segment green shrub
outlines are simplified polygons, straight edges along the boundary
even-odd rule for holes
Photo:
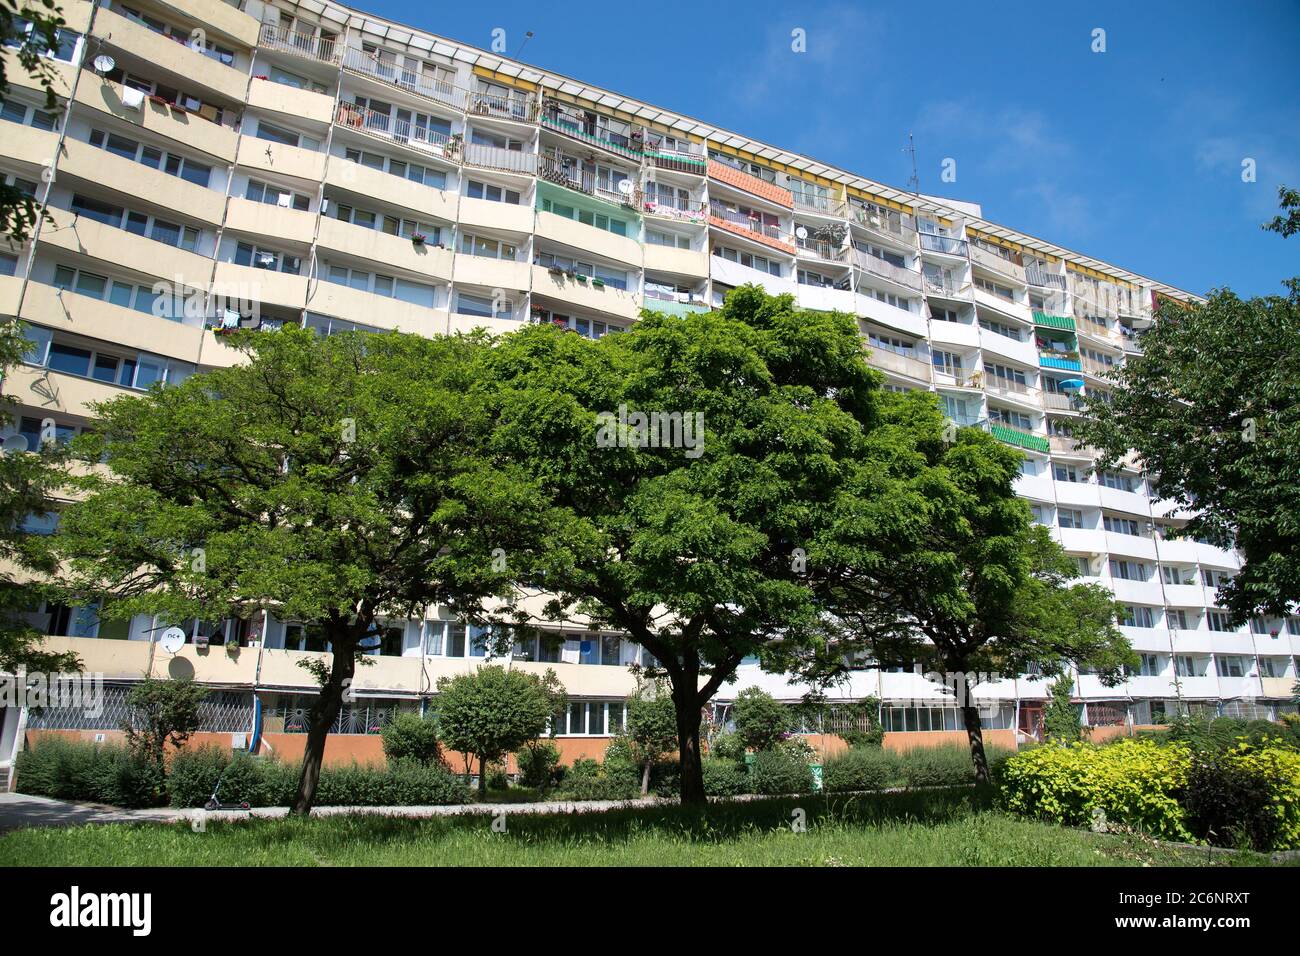
[[[422,716],[415,712],[402,711],[393,716],[381,729],[383,751],[388,761],[413,760],[423,764],[443,763],[436,719],[430,715]]]
[[[1014,812],[1072,826],[1091,825],[1096,810],[1104,813],[1107,821],[1133,827],[1159,837],[1180,840],[1192,839],[1185,810],[1177,800],[1187,783],[1192,750],[1184,743],[1159,744],[1150,740],[1126,739],[1101,748],[1083,744],[1038,747],[1020,752],[1005,760],[1000,775],[1000,787],[1006,807]]]
[[[672,797],[680,795],[680,764],[675,760],[663,760],[651,765],[650,792],[657,796],[664,797]]]
[[[544,789],[554,786],[558,782],[560,775],[560,753],[557,747],[546,741],[534,741],[515,753],[520,785],[533,788]]]
[[[771,749],[755,754],[750,770],[751,791],[759,794],[776,795],[812,792],[814,780],[812,770],[807,762],[782,749]]]
[[[560,786],[560,798],[579,801],[588,800],[626,800],[640,795],[640,778],[633,766],[620,763],[604,767],[591,758],[580,758],[566,771]]]
[[[875,747],[862,747],[851,749],[824,762],[822,777],[824,789],[829,792],[843,792],[884,789],[892,784],[899,776],[899,761],[895,755]]]
[[[755,687],[749,687],[738,694],[733,705],[732,713],[737,733],[747,747],[757,752],[772,749],[794,728],[794,715],[790,708],[774,699],[771,695]]]
[[[905,786],[912,788],[962,785],[974,782],[974,767],[969,747],[957,743],[931,747],[918,747],[904,752],[898,756],[899,773]],[[995,748],[986,748],[986,757],[992,762],[998,752]]]
[[[129,808],[156,807],[165,803],[162,772],[152,760],[125,747],[90,743],[49,736],[18,755],[17,770],[17,785],[20,792],[66,800],[98,802]]]
[[[703,778],[705,793],[710,796],[734,796],[749,793],[750,783],[749,775],[743,763],[714,757],[702,760]]]
[[[710,757],[732,762],[743,762],[746,751],[746,746],[739,734],[732,732],[725,732],[715,736],[709,748],[708,755]]]
[[[1247,743],[1224,752],[1198,752],[1193,756],[1183,801],[1188,813],[1188,827],[1197,838],[1216,845],[1262,851],[1300,848],[1300,752],[1280,747],[1253,748]]]

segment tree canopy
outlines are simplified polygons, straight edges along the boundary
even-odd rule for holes
[[[309,811],[328,729],[337,715],[360,655],[370,647],[381,618],[421,615],[435,601],[471,620],[481,620],[483,599],[508,591],[509,571],[496,558],[502,548],[521,554],[538,533],[529,524],[534,491],[518,470],[485,454],[488,415],[471,388],[475,356],[487,346],[481,338],[342,334],[319,339],[311,330],[287,329],[276,332],[244,332],[232,339],[248,361],[138,396],[121,396],[99,406],[95,434],[78,439],[89,458],[104,458],[109,472],[82,481],[86,499],[67,509],[56,543],[67,561],[69,593],[101,596],[109,619],[147,612],[172,620],[247,617],[262,610],[320,629],[332,649],[332,664],[316,669],[323,689],[311,711],[307,750],[294,812]]]

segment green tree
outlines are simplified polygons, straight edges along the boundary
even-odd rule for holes
[[[759,688],[750,686],[738,694],[732,708],[732,715],[738,735],[747,747],[757,752],[774,749],[794,728],[794,715],[790,708]]]
[[[980,674],[1023,673],[1033,663],[1049,675],[1060,674],[1071,662],[1093,667],[1107,685],[1120,682],[1123,667],[1138,660],[1116,625],[1118,606],[1109,591],[1097,584],[1070,584],[1077,569],[1045,528],[1031,522],[1029,506],[1013,492],[1021,455],[983,431],[965,427],[948,436],[937,405],[928,393],[898,395],[887,417],[908,424],[901,430],[886,429],[895,457],[895,469],[909,476],[899,494],[909,518],[888,529],[861,529],[858,514],[863,506],[848,499],[838,531],[821,542],[826,552],[812,557],[829,568],[826,656],[810,660],[804,673],[824,681],[842,676],[847,654],[865,649],[883,664],[928,663],[948,681],[963,713],[977,780],[989,780],[980,713],[971,691]]]
[[[1292,279],[1287,295],[1241,299],[1226,288],[1212,291],[1205,303],[1163,304],[1142,340],[1142,352],[1114,371],[1112,395],[1092,394],[1075,437],[1102,450],[1099,467],[1108,467],[1132,453],[1147,474],[1154,494],[1176,503],[1191,514],[1185,524],[1168,532],[1239,550],[1244,560],[1242,571],[1219,589],[1218,601],[1239,623],[1255,613],[1285,616],[1300,598],[1300,479],[1296,465],[1296,449],[1300,447],[1300,280]]]
[[[544,558],[528,573],[557,596],[547,613],[559,617],[575,607],[599,625],[620,628],[655,657],[655,674],[666,676],[675,704],[683,802],[705,801],[699,741],[702,710],[745,657],[801,647],[820,614],[804,551],[825,528],[847,480],[865,470],[881,392],[880,377],[868,367],[856,323],[848,316],[798,310],[790,296],[770,297],[755,287],[733,290],[721,311],[672,318],[647,312],[629,332],[591,341],[542,325],[521,330],[492,350],[482,382],[492,393],[500,418],[493,445],[504,458],[522,463],[544,483],[555,509]],[[870,487],[879,492],[860,521],[865,526],[898,518],[889,493],[889,476],[882,469]]]
[[[59,30],[66,24],[54,0],[0,0],[0,47],[15,51],[13,59],[45,92],[45,109],[52,111],[59,106],[53,83],[57,74],[47,55],[59,48]],[[17,186],[0,182],[0,234],[18,243],[24,242],[37,221],[39,210],[35,199]],[[10,56],[0,56],[0,100],[8,94],[10,77],[8,71]]]
[[[436,702],[441,739],[445,746],[479,760],[479,795],[486,795],[489,764],[503,760],[510,752],[518,750],[544,733],[548,722],[563,705],[565,693],[553,670],[548,669],[544,676],[494,665],[485,665],[470,673],[438,680]]]
[[[1078,710],[1072,701],[1073,679],[1067,674],[1062,674],[1050,685],[1050,693],[1043,717],[1045,737],[1049,740],[1068,743],[1081,740],[1082,728]]]
[[[128,718],[123,726],[129,747],[140,756],[151,761],[160,771],[164,766],[167,746],[181,748],[200,726],[200,706],[208,694],[207,689],[189,679],[160,680],[149,677],[136,684],[127,695]]]
[[[1279,204],[1283,212],[1262,227],[1267,230],[1276,232],[1284,238],[1294,235],[1300,231],[1300,191],[1281,185],[1278,190],[1279,196]]]
[[[439,742],[437,721],[433,714],[422,715],[404,711],[397,714],[381,728],[382,745],[386,759],[390,762],[410,760],[425,764],[442,764],[441,746]]]
[[[307,329],[275,332],[243,332],[231,339],[248,361],[135,397],[120,397],[99,406],[95,433],[83,440],[90,457],[104,456],[110,473],[84,479],[85,499],[67,510],[56,541],[67,562],[70,593],[103,595],[106,615],[119,618],[146,611],[173,620],[246,616],[263,609],[316,630],[328,643],[331,657],[308,665],[322,686],[311,709],[303,767],[291,812],[307,814],[314,799],[327,735],[349,690],[358,659],[373,646],[382,618],[407,618],[437,601],[469,620],[481,620],[482,599],[506,591],[509,573],[500,557],[530,531],[531,491],[514,470],[483,455],[488,419],[471,395],[474,354],[486,346],[480,338],[345,334],[320,338]]]
[[[642,768],[641,795],[648,795],[652,767],[677,748],[677,729],[675,707],[670,693],[658,682],[639,679],[636,691],[627,700],[626,736],[634,759]]]
[[[45,584],[58,568],[46,537],[27,531],[29,518],[58,512],[57,493],[64,480],[62,468],[68,456],[58,442],[43,442],[39,448],[0,450],[0,671],[66,672],[81,669],[75,653],[52,653],[40,649],[41,632],[25,623],[21,616],[40,600]],[[24,337],[21,323],[15,320],[0,321],[0,381],[8,369],[17,366],[31,343]],[[0,432],[13,431],[15,399],[8,394],[0,397]]]

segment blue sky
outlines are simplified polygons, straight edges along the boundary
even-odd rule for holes
[[[1225,284],[1241,294],[1275,294],[1283,277],[1300,273],[1300,237],[1286,241],[1258,227],[1275,213],[1278,183],[1300,188],[1300,2],[1276,2],[966,3],[931,0],[923,4],[653,2],[553,8],[535,2],[433,5],[406,0],[357,0],[364,9],[488,49],[495,29],[503,28],[510,56],[532,29],[522,60],[749,135],[902,188],[912,172],[905,144],[915,134],[921,191],[981,202],[985,217],[1196,293]],[[806,53],[792,52],[792,30],[805,30]],[[956,181],[941,182],[943,160],[955,160]],[[1245,159],[1254,159],[1256,182],[1242,182]],[[1105,52],[1092,52],[1096,29],[1104,30]]]

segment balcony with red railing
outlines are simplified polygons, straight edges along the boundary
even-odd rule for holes
[[[710,179],[789,209],[794,208],[794,199],[791,191],[748,173],[734,166],[715,159],[709,159],[707,166],[708,174]]]
[[[768,223],[722,204],[714,202],[709,204],[708,211],[710,224],[729,232],[793,255],[797,252],[795,246],[784,240],[780,225]]]

